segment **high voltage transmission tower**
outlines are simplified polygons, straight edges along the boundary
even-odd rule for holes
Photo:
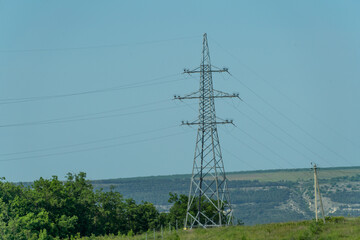
[[[216,116],[214,98],[239,98],[239,94],[229,94],[219,91],[213,89],[212,73],[215,72],[219,73],[228,72],[227,68],[213,70],[211,64],[207,36],[205,32],[203,39],[202,59],[199,67],[193,70],[184,69],[184,73],[189,74],[196,73],[200,73],[200,85],[199,90],[183,97],[174,95],[174,98],[179,100],[190,99],[199,99],[199,112],[198,119],[193,122],[182,122],[182,125],[198,125],[197,135],[193,166],[185,224],[185,228],[201,227],[205,228],[210,227],[214,227],[231,224],[233,211],[231,205],[227,182],[220,145],[217,128],[217,124],[233,124],[232,120],[218,121]]]

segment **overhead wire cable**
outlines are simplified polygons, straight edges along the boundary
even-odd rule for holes
[[[143,81],[135,83],[120,85],[108,88],[99,89],[95,90],[91,90],[78,92],[69,93],[53,95],[41,96],[21,98],[12,98],[0,99],[0,105],[20,103],[26,102],[46,100],[51,99],[77,96],[90,94],[94,94],[107,92],[116,91],[127,89],[134,88],[149,86],[153,86],[166,83],[170,83],[187,79],[188,78],[182,78],[174,80],[170,80],[158,82],[156,82],[155,81],[181,75],[182,74],[171,74],[173,75],[169,75],[152,79],[151,80]],[[155,82],[156,83],[149,83],[151,82]]]
[[[149,142],[170,137],[181,135],[190,132],[186,132],[182,132],[156,137],[133,141],[125,142],[117,144],[114,144],[96,147],[77,150],[68,151],[64,152],[52,153],[47,154],[37,155],[22,157],[17,157],[4,159],[0,159],[0,162],[5,162],[23,160],[37,158],[42,158],[47,157],[58,156],[76,153],[93,151],[98,150],[106,149],[110,148],[119,147],[126,145],[136,144],[140,143]]]
[[[31,150],[15,152],[5,153],[0,153],[0,156],[5,156],[18,155],[32,153],[39,152],[43,152],[67,148],[71,148],[80,146],[93,144],[98,143],[113,141],[125,138],[151,133],[165,130],[173,128],[178,127],[178,125],[174,125],[172,126],[166,127],[145,131],[131,134],[123,135],[115,137],[101,139],[89,141],[73,144],[64,145],[46,148]]]
[[[192,39],[200,37],[200,35],[193,35],[195,36],[182,37],[159,40],[156,40],[142,41],[130,43],[109,44],[85,46],[75,47],[52,48],[44,48],[22,49],[0,49],[0,53],[11,53],[32,52],[47,52],[62,51],[83,50],[95,49],[110,48],[115,48],[133,46],[144,45],[162,43],[174,41]]]
[[[223,149],[227,152],[234,156],[239,160],[249,166],[254,170],[252,171],[256,171],[257,169],[249,164],[247,163],[249,162],[244,161],[240,158],[239,158],[235,155],[229,151],[227,150],[222,146],[221,148]],[[185,101],[182,101],[185,105],[189,107],[190,109],[196,113],[197,113],[199,112],[195,109],[189,104]],[[262,155],[262,154],[251,147],[249,148],[251,149],[257,153],[261,155]],[[275,181],[275,180],[267,178],[268,180],[276,182]],[[217,118],[219,118],[218,116]],[[191,128],[191,125],[190,126]]]
[[[268,170],[260,170],[256,167],[252,166],[254,165],[249,164],[249,161],[245,161],[238,156],[238,155],[233,153],[227,149],[222,146],[223,147],[221,147],[224,152],[230,155],[236,159],[243,163],[251,168],[250,170],[245,170],[252,172],[252,171],[256,172],[265,171],[264,176],[263,174],[262,178],[268,180],[270,182],[278,182],[281,180],[275,179],[270,177],[266,174]],[[283,169],[279,168],[281,169],[269,169],[272,171],[277,171],[281,173],[283,171],[288,169]]]
[[[229,105],[231,106],[237,111],[247,118],[253,123],[255,124],[263,130],[265,131],[273,137],[277,139],[278,141],[282,143],[290,149],[291,149],[299,154],[304,157],[304,159],[308,160],[311,159],[307,156],[301,151],[297,149],[291,145],[286,141],[276,135],[266,128],[256,121],[251,117],[247,114],[246,114],[234,105]]]
[[[248,107],[261,116],[274,126],[281,131],[290,138],[294,141],[296,142],[309,152],[311,153],[322,160],[323,161],[331,166],[333,166],[332,164],[328,162],[325,158],[316,152],[314,151],[309,147],[292,135],[287,131],[271,120],[258,110],[248,103],[244,101],[244,102]]]
[[[225,151],[228,152],[232,155],[234,156],[242,162],[249,166],[251,166],[246,162],[244,161],[239,158],[234,154],[227,150]],[[196,113],[199,112],[195,109],[185,101],[181,101],[184,103]],[[260,155],[265,156],[263,155],[259,152],[257,151],[253,148],[248,145],[250,149],[251,149]],[[251,167],[252,167],[254,171],[256,171],[256,167],[255,169],[252,165]],[[245,143],[241,141],[244,145]],[[238,109],[234,107],[234,108],[238,110]],[[280,166],[280,170],[282,169]],[[286,162],[290,163],[287,161],[286,161]],[[305,157],[307,158],[306,155]],[[217,118],[219,118],[218,116]]]
[[[309,157],[305,155],[300,151],[288,144],[280,138],[273,134],[265,128],[258,123],[252,119],[250,119],[264,130],[268,132],[268,133],[282,142],[287,146],[305,157],[305,159],[309,159]],[[308,180],[312,177],[311,173],[310,171],[310,176],[307,176],[307,172],[302,171],[302,169],[300,168],[295,167],[293,164],[286,160],[277,153],[275,153],[276,155],[280,157],[291,165],[296,169],[300,169],[299,170],[304,178],[304,180]],[[244,161],[241,159],[236,155],[227,150],[222,146],[222,149],[226,150],[226,151],[238,159],[242,162],[251,167],[253,171],[258,171],[257,168],[254,167],[248,164],[248,162]],[[241,141],[241,142],[259,155],[264,157],[265,155],[262,154],[258,151]],[[280,167],[278,171],[287,170],[278,165]],[[189,105],[188,107],[192,109],[195,112],[197,112],[193,107]],[[234,106],[233,106],[236,110],[245,115],[244,113],[239,111],[239,109]],[[268,180],[275,181],[279,181],[277,180],[267,178]],[[183,102],[187,105],[188,105],[185,101]],[[246,116],[249,118],[250,118],[247,114]],[[248,134],[246,135],[248,135],[253,138],[253,137]],[[260,144],[264,146],[264,144],[262,143]],[[258,140],[255,141],[259,142]],[[240,127],[239,130],[241,130]]]
[[[294,165],[285,159],[277,153],[274,153],[278,156],[285,161],[291,165],[296,168]],[[197,113],[196,109],[195,109],[184,101],[181,101],[184,103],[195,112]],[[263,156],[264,156],[264,155],[257,151],[253,148],[248,145],[247,145],[248,147],[257,153]],[[216,118],[219,118],[220,120],[224,120],[218,117]],[[261,143],[261,145],[265,146],[264,145],[264,144]],[[232,134],[228,134],[230,135],[233,137],[235,137],[231,135]],[[259,142],[257,139],[256,141],[259,143]],[[245,143],[241,141],[244,145]],[[273,152],[275,151],[271,150],[269,150]],[[239,127],[234,126],[237,128]],[[253,138],[252,135],[251,137]],[[239,141],[238,138],[237,140]],[[268,148],[267,146],[266,148]],[[281,167],[280,168],[281,170]]]
[[[331,148],[329,147],[298,124],[294,121],[281,112],[271,104],[259,95],[257,94],[251,89],[236,77],[229,73],[232,77],[238,81],[255,95],[269,106],[275,111],[290,122],[304,133],[309,137],[326,149],[330,152],[334,154],[342,159],[348,163],[353,164],[347,158],[335,151]],[[266,82],[275,89],[282,95],[286,97],[288,99],[294,104],[301,109],[304,110],[301,106],[285,94],[278,90],[269,83],[264,79],[253,70],[251,70],[254,74],[258,75],[264,82]],[[245,66],[247,65],[241,62],[237,57],[230,52],[225,49],[218,43],[214,40],[215,43],[226,52],[231,56],[237,60],[242,64]],[[344,137],[344,138],[353,143],[353,145],[358,145],[353,142],[349,139]],[[336,131],[338,135],[342,135]],[[312,116],[311,114],[307,113],[308,115]],[[250,69],[252,68],[246,67]],[[331,129],[331,128],[327,126],[327,127]]]
[[[248,115],[241,111],[235,106],[233,106],[235,110],[236,110],[242,114],[249,119],[250,119],[250,121],[254,123],[262,129],[267,132],[272,136],[280,141],[291,149],[295,151],[301,155],[306,159],[310,160],[311,159],[302,152],[295,148],[287,142],[282,139],[274,134],[257,122],[252,118]],[[337,167],[327,161],[325,162],[330,165],[332,168],[336,168]],[[266,118],[264,119],[267,119],[270,123],[274,124],[273,123],[270,119]],[[259,114],[260,114],[257,110],[256,112]],[[294,137],[290,137],[293,139],[294,141]],[[313,160],[312,160],[312,162],[317,162]],[[280,126],[278,127],[281,131]],[[263,114],[262,117],[265,117]],[[285,131],[283,128],[282,130]],[[324,157],[323,160],[325,160]],[[343,172],[344,174],[346,173],[344,172]],[[338,170],[341,171],[343,170]],[[254,108],[253,110],[255,110]],[[288,136],[290,136],[289,134]],[[296,139],[295,141],[297,141]]]
[[[263,102],[267,105],[277,113],[287,120],[303,132],[317,142],[324,147],[329,150],[330,148],[328,147],[320,141],[307,131],[291,119],[281,112],[266,100],[254,91],[239,79],[234,76],[230,74],[233,78],[239,82],[240,84],[246,88],[256,96]],[[319,157],[321,157],[323,160],[324,158],[317,153],[311,150],[307,147],[305,148],[312,152]],[[344,160],[351,164],[354,164],[350,162],[344,157],[339,154],[335,154],[340,157]],[[336,152],[332,150],[330,152],[334,153]],[[246,104],[249,106],[250,106],[248,103]],[[304,147],[305,145],[301,143]]]
[[[260,141],[256,138],[250,134],[246,131],[240,128],[235,126],[235,129],[237,129],[242,132],[247,136],[254,140],[256,142],[260,145],[267,149],[267,150],[271,152],[279,158],[281,159],[292,166],[292,167],[297,168],[295,165],[286,159],[278,153],[276,152],[268,146]]]
[[[332,167],[337,167],[335,166],[324,158],[323,156],[318,153],[314,151],[309,147],[303,143],[284,129],[277,124],[255,108],[251,105],[245,101],[243,99],[243,101],[245,104],[247,106],[270,123],[285,134],[294,141],[300,145],[319,159],[326,163]],[[306,157],[306,155],[303,155],[302,153],[302,155]],[[339,171],[341,171],[340,169]]]
[[[233,138],[247,147],[256,153],[261,156],[275,165],[277,165],[281,171],[288,168],[284,168],[276,162],[274,162],[271,158],[264,154],[252,147],[248,144],[241,140],[229,131],[226,128],[226,133],[233,137]],[[244,131],[242,131],[246,134],[260,145],[261,145],[271,151],[271,152],[279,157],[291,165],[296,169],[296,167],[291,163],[285,159],[280,155],[272,150],[269,149],[266,145],[262,143],[258,140],[249,134]]]
[[[265,159],[269,161],[275,165],[276,165],[280,168],[282,168],[282,166],[272,160],[267,156],[261,152],[257,150],[244,141],[240,139],[235,136],[229,131],[226,128],[225,132],[231,136],[236,140],[241,143],[249,149],[256,153],[260,156],[261,156]]]
[[[123,113],[107,115],[103,116],[83,117],[80,115],[75,116],[71,117],[59,118],[50,119],[39,121],[26,122],[20,123],[0,124],[0,128],[19,127],[25,126],[40,125],[56,124],[61,123],[84,121],[109,118],[120,117],[133,115],[159,111],[168,110],[179,108],[183,107],[181,106],[178,106],[174,107],[169,107],[159,108],[148,110],[139,111],[127,113]]]
[[[323,126],[336,134],[346,140],[354,146],[359,147],[360,145],[341,133],[332,127],[330,126],[322,120],[321,120],[313,114],[311,113],[305,108],[278,88],[273,84],[250,67],[242,61],[235,55],[231,52],[229,51],[220,44],[215,40],[212,37],[212,41],[214,41],[216,45],[226,52],[227,54],[236,60],[253,74],[259,79],[267,84],[285,98],[300,109],[305,113]]]

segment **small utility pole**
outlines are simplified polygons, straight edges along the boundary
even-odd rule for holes
[[[317,194],[319,197],[321,207],[321,211],[324,224],[325,223],[325,219],[323,205],[321,196],[320,192],[319,185],[317,177],[317,168],[316,164],[313,165],[314,177],[314,186],[315,204],[315,218],[317,222],[318,220],[318,216],[317,203],[318,199]]]

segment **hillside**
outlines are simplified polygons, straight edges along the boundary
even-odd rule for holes
[[[97,240],[134,240],[157,239],[162,239],[201,240],[216,240],[220,239],[233,240],[277,240],[281,239],[288,240],[324,239],[329,240],[339,240],[343,239],[350,240],[360,239],[360,228],[358,227],[360,223],[360,218],[353,218],[335,217],[330,219],[324,224],[311,221],[305,221],[281,223],[276,223],[252,226],[237,226],[208,229],[180,230],[175,231],[174,228],[170,233],[169,229],[166,229],[162,232],[155,232],[150,231],[144,234],[132,237],[128,236],[121,236],[95,237],[90,239]],[[83,240],[86,240],[90,238],[83,238]]]
[[[280,222],[313,219],[313,177],[311,169],[290,169],[286,170],[274,170],[239,172],[228,172],[229,186],[235,217],[243,221],[247,225],[276,222]],[[327,168],[319,169],[318,175],[320,187],[324,202],[325,214],[329,216],[360,216],[360,167],[351,167],[346,168]],[[125,196],[133,198],[137,201],[148,201],[154,203],[159,210],[166,211],[171,206],[167,201],[169,197],[168,193],[173,192],[183,194],[188,193],[190,175],[172,175],[170,176],[162,176],[98,180],[92,182],[96,188],[102,188],[107,191],[112,184],[115,189]]]

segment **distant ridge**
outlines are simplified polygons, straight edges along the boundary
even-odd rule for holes
[[[312,219],[314,217],[313,206],[313,172],[310,168],[288,169],[278,169],[228,172],[229,186],[235,216],[247,225],[276,222],[280,222],[304,220]],[[114,190],[120,192],[125,198],[132,198],[139,202],[146,201],[153,203],[159,210],[166,211],[172,206],[168,203],[169,192],[188,195],[191,174],[176,174],[172,175],[151,176],[97,180],[91,181],[96,189],[102,189],[106,191],[110,190],[110,186],[114,186]],[[319,168],[318,175],[319,183],[324,202],[325,214],[333,216],[360,216],[360,166],[348,167]]]
[[[161,175],[139,176],[135,177],[113,178],[108,179],[90,180],[95,183],[99,181],[104,181],[123,180],[127,179],[128,180],[149,179],[154,179],[154,178],[158,179],[169,178],[179,179],[186,178],[190,178],[192,174],[172,174],[170,175]],[[257,170],[253,170],[237,171],[227,172],[227,175],[230,179],[230,176],[241,174],[265,173],[284,172],[310,172],[312,168],[308,167],[310,168],[300,168],[278,169],[273,169]],[[319,167],[319,172],[327,170],[327,171],[348,170],[359,170],[359,174],[360,172],[360,166],[349,166],[345,167],[329,167],[323,168]],[[343,175],[340,171],[337,175]],[[348,174],[349,173],[344,173],[344,175]]]

